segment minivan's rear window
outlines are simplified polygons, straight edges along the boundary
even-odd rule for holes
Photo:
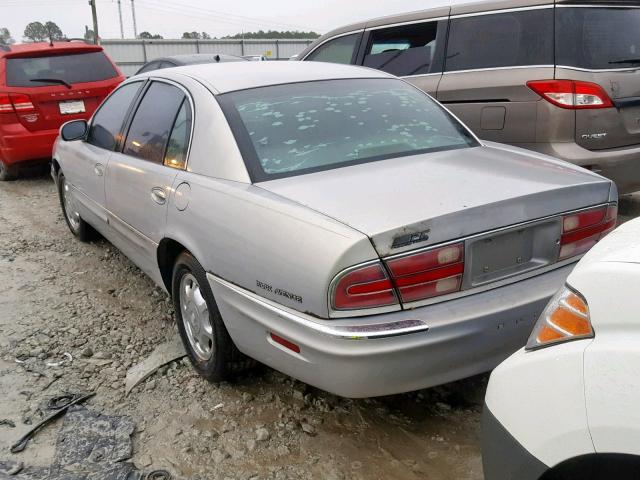
[[[572,8],[558,8],[557,14],[556,43],[557,64],[567,66],[589,69],[610,69],[640,66],[640,8],[607,8],[601,7],[583,8]]]
[[[103,52],[91,52],[87,53],[79,53],[21,58],[7,58],[6,80],[7,86],[22,87],[40,87],[48,85],[60,85],[60,81],[70,84],[92,82],[113,78],[118,75],[113,66]]]
[[[261,181],[379,160],[428,152],[468,147],[478,144],[468,131],[439,105],[422,92],[402,81],[391,79],[350,79],[301,83],[259,88],[229,93],[218,97],[233,130],[253,181]]]
[[[445,58],[446,71],[454,71],[491,68],[543,65],[553,65],[553,8],[545,8],[523,11],[477,15],[455,18],[451,20],[446,59]]]

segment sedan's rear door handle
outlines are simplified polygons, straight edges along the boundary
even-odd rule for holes
[[[155,202],[161,205],[165,204],[166,200],[166,193],[164,189],[160,187],[155,187],[151,189],[151,196],[154,201]]]

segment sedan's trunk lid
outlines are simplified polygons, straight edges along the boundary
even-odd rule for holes
[[[301,204],[344,223],[370,237],[379,255],[383,257],[413,249],[449,241],[491,230],[607,202],[610,194],[611,182],[587,171],[563,162],[512,147],[493,144],[487,146],[404,157],[259,183],[260,187]],[[415,237],[407,243],[407,235]]]

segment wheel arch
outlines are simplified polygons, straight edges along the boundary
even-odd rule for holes
[[[190,250],[180,242],[172,238],[166,237],[159,242],[157,249],[157,260],[158,266],[163,283],[167,292],[171,293],[172,287],[173,268],[176,260],[181,253],[185,251],[190,252]]]
[[[578,478],[585,480],[601,480],[605,478],[611,478],[617,480],[634,480],[638,478],[638,472],[640,472],[640,455],[615,453],[593,453],[591,454],[583,455],[566,460],[551,468],[542,475],[539,480],[562,480]]]

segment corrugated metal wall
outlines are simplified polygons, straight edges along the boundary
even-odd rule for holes
[[[213,53],[228,54],[240,56],[245,55],[264,55],[270,59],[279,60],[287,59],[303,50],[313,40],[189,40],[117,40],[102,40],[101,44],[109,55],[118,65],[126,76],[132,75],[145,63],[159,57],[182,54],[199,53]]]

